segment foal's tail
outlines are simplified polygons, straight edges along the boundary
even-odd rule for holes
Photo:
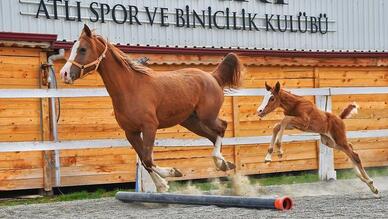
[[[222,88],[227,87],[236,88],[240,86],[241,80],[241,64],[239,59],[237,55],[233,53],[230,53],[224,57],[223,61],[219,64],[217,68],[212,74]]]
[[[342,119],[346,119],[351,117],[353,114],[357,114],[358,113],[358,109],[359,107],[354,101],[353,103],[348,105],[342,112],[339,117]]]

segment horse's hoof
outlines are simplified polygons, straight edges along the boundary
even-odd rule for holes
[[[166,193],[169,189],[169,188],[168,184],[160,184],[156,186],[157,192],[160,193]]]
[[[371,189],[374,194],[378,195],[379,193],[378,189],[376,188],[372,188],[374,189]]]
[[[226,161],[222,161],[222,163],[219,169],[220,170],[225,172],[231,170],[235,169],[236,167],[233,163]]]
[[[236,165],[228,161],[227,162],[228,170],[232,170],[236,168]]]
[[[174,173],[173,174],[174,177],[182,177],[183,175],[178,169],[174,168],[173,169]]]
[[[268,153],[267,154],[265,158],[265,162],[266,164],[271,162],[272,160],[272,154]]]

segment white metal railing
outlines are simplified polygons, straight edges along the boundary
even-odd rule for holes
[[[75,149],[90,148],[113,147],[120,147],[127,146],[130,144],[125,140],[97,140],[48,142],[0,142],[0,152],[23,151],[51,150],[56,149]],[[87,89],[0,89],[0,98],[57,98],[55,97],[68,98],[95,97],[105,97],[109,96],[105,88]],[[348,88],[312,88],[290,89],[291,93],[304,96],[316,96],[317,104],[320,109],[327,111],[331,111],[331,99],[327,96],[340,95],[378,94],[388,94],[388,87],[352,87]],[[160,146],[164,147],[173,146],[210,146],[211,142],[206,139],[164,139],[155,141],[155,146]],[[258,144],[269,143],[271,136],[259,136],[255,137],[246,137],[224,138],[223,145]],[[388,137],[388,130],[369,130],[367,131],[357,131],[349,132],[348,138],[355,138]],[[233,96],[237,97],[246,96],[264,96],[266,89],[242,89],[240,90],[232,90],[226,92],[226,96]],[[320,136],[313,134],[300,134],[296,135],[289,135],[285,136],[284,141],[309,141],[318,140]]]
[[[129,142],[124,139],[103,139],[99,140],[81,140],[63,141],[55,142],[51,141],[37,142],[0,142],[0,152],[16,152],[39,151],[60,150],[75,149],[98,148],[104,148],[127,147],[129,146]],[[155,147],[179,147],[183,146],[192,147],[196,147],[211,146],[212,144],[209,140],[202,138],[198,139],[160,139],[155,142]],[[238,145],[263,144],[270,143],[271,136],[258,136],[254,137],[245,137],[223,138],[223,146]],[[354,131],[349,131],[347,134],[348,138],[369,138],[388,137],[388,132],[387,128],[382,130]],[[282,140],[282,142],[289,142],[312,141],[320,140],[320,136],[317,134],[302,133],[302,134],[285,135]]]
[[[50,141],[42,142],[0,142],[0,152],[31,151],[61,150],[70,149],[103,148],[130,146],[127,140],[115,139],[108,139],[104,140],[59,141],[59,142]],[[96,89],[0,89],[0,98],[58,98],[105,97],[109,95],[104,87]],[[316,102],[318,107],[325,111],[331,111],[331,96],[338,95],[386,94],[388,94],[388,87],[350,87],[348,88],[314,88],[290,89],[291,93],[304,96],[316,96]],[[326,179],[335,178],[333,155],[332,150],[321,144],[320,150],[319,173],[322,179]],[[210,146],[211,142],[206,139],[160,139],[155,142],[155,146],[167,147],[174,146],[186,146],[190,147],[201,146]],[[257,136],[253,137],[245,137],[225,138],[222,145],[235,145],[258,144],[270,143],[271,136]],[[347,133],[349,138],[367,138],[388,137],[388,129],[383,130],[351,131]],[[240,90],[228,90],[225,92],[226,96],[242,97],[243,96],[264,96],[266,89],[242,89]],[[320,140],[320,136],[316,134],[305,134],[284,135],[283,142],[310,141]]]
[[[95,88],[91,89],[87,88],[80,89],[0,89],[0,98],[50,98],[54,98],[58,97],[63,98],[70,97],[74,98],[85,97],[102,97],[109,96],[105,88]],[[388,87],[349,87],[345,88],[312,88],[290,89],[288,90],[295,94],[305,96],[321,96],[340,95],[373,94],[388,94]],[[231,90],[230,92],[226,92],[226,96],[233,96],[237,97],[246,96],[261,96],[265,95],[266,89],[242,89],[240,90]]]

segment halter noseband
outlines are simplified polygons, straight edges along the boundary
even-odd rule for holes
[[[93,71],[86,72],[85,74],[85,69],[86,69],[94,65],[96,66],[94,70],[95,71],[97,70],[102,60],[105,58],[107,50],[108,50],[108,45],[109,44],[105,43],[105,48],[102,54],[94,61],[88,64],[84,65],[83,65],[79,63],[74,60],[72,60],[68,59],[67,62],[71,62],[70,63],[75,65],[76,66],[81,70],[79,79],[81,79],[85,77]]]

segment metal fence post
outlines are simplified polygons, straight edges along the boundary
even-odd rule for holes
[[[336,180],[336,172],[334,168],[334,154],[333,149],[328,147],[325,145],[320,141],[319,144],[319,176],[321,180]],[[315,97],[316,101],[316,104],[318,108],[324,111],[331,112],[332,106],[332,100],[331,96],[317,96]]]

